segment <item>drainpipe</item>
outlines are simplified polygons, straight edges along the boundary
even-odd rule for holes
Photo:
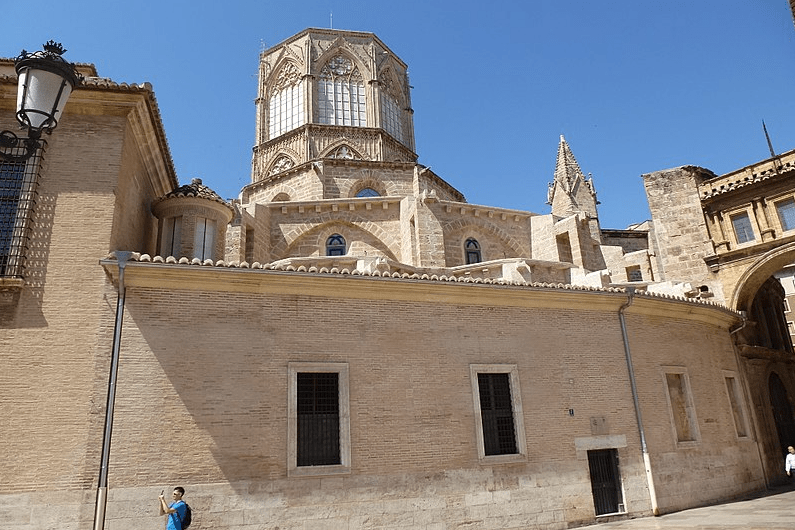
[[[94,530],[104,530],[107,495],[108,464],[109,460],[117,377],[125,297],[124,273],[126,265],[132,254],[128,251],[115,251],[119,269],[118,292],[110,371],[108,383],[108,389],[101,460],[101,465],[98,483],[94,522]]]
[[[621,306],[618,312],[622,335],[627,366],[639,433],[647,482],[650,497],[652,512],[655,517],[660,515],[653,478],[643,422],[639,402],[637,389],[628,337],[624,311],[632,304],[635,292],[635,287],[627,287],[628,301]]]

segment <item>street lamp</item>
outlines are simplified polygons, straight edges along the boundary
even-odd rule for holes
[[[81,77],[73,65],[61,57],[65,50],[62,45],[51,40],[44,45],[43,50],[31,53],[23,50],[15,61],[15,67],[18,77],[16,119],[27,132],[27,138],[20,138],[14,132],[6,130],[0,132],[0,160],[8,162],[23,162],[30,158],[41,145],[40,136],[44,133],[50,134],[57,125],[65,105],[74,87],[80,85]],[[16,154],[20,149],[25,150],[20,154]]]

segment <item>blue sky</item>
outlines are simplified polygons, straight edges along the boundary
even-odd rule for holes
[[[257,61],[259,51],[311,26],[373,32],[409,65],[419,160],[464,193],[468,202],[547,213],[546,186],[552,178],[559,136],[564,134],[584,172],[593,174],[603,228],[621,228],[649,217],[640,174],[681,165],[699,165],[721,174],[770,157],[760,122],[764,119],[777,152],[795,149],[795,29],[787,0],[497,0],[482,2],[437,0],[386,2],[378,0],[236,1],[37,1],[36,22],[31,22],[30,3],[6,2],[0,56],[15,57],[23,47],[33,51],[50,38],[63,43],[69,61],[94,63],[101,76],[128,83],[153,83],[180,182],[198,177],[226,198],[236,197],[241,187],[250,182],[250,163],[254,132]]]

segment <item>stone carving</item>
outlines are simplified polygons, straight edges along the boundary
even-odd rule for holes
[[[342,55],[336,55],[326,62],[321,71],[319,77],[324,80],[331,80],[344,79],[351,82],[363,83],[363,79],[358,69],[350,59]]]
[[[287,62],[279,71],[273,84],[272,89],[275,92],[294,85],[300,82],[301,74],[297,66],[291,62]]]
[[[268,173],[269,176],[277,174],[292,168],[295,164],[293,160],[287,156],[283,155],[276,159]]]

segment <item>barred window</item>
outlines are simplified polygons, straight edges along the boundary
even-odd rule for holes
[[[298,362],[289,364],[288,397],[288,475],[296,476],[350,473],[350,412],[348,386],[348,363],[316,363]]]
[[[328,61],[321,70],[318,83],[318,121],[322,124],[356,126],[367,127],[366,108],[366,97],[363,79],[358,69],[349,58],[338,55]]]
[[[22,162],[0,162],[0,277],[22,277],[25,256],[32,223],[31,219],[36,200],[36,186],[41,153],[37,152],[29,160]]]
[[[485,455],[516,454],[516,442],[509,376],[507,373],[479,373],[478,378],[479,392]]]
[[[527,452],[517,365],[470,365],[475,413],[477,424],[477,434],[478,454],[480,459],[487,459],[494,462],[505,461],[509,462],[524,459]]]
[[[297,373],[297,466],[336,465],[341,464],[339,446],[339,389],[337,373]]]

